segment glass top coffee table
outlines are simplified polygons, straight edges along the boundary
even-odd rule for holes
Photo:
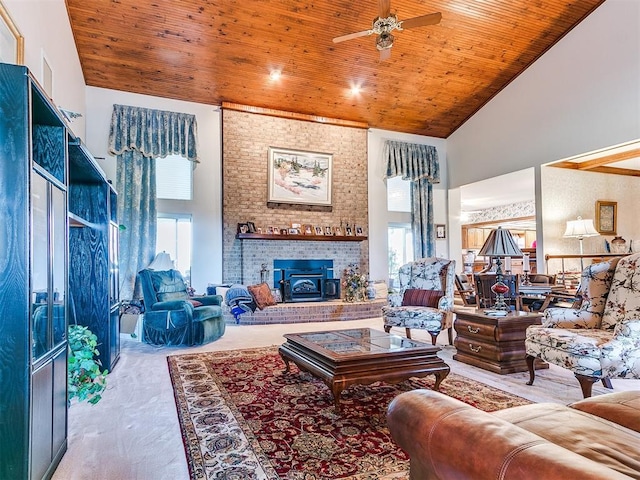
[[[333,395],[336,410],[340,411],[340,395],[343,390],[354,384],[366,385],[380,381],[388,383],[398,383],[413,377],[423,377],[434,373],[436,379],[434,389],[438,390],[441,382],[448,374],[451,368],[436,355],[440,348],[428,344],[368,328],[353,329],[293,334],[285,334],[286,342],[279,348],[279,352],[285,363],[285,373],[290,372],[290,362],[320,379],[328,386]]]

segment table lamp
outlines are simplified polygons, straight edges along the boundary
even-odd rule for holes
[[[490,233],[479,252],[478,255],[483,256],[496,257],[496,283],[490,288],[496,296],[496,301],[493,307],[496,310],[503,310],[508,311],[509,307],[504,300],[504,294],[509,291],[509,287],[503,283],[503,277],[501,257],[522,257],[523,254],[510,232],[499,227],[497,229],[493,229]]]
[[[566,229],[563,236],[567,238],[577,238],[579,241],[579,245],[580,255],[583,255],[583,238],[588,237],[596,236],[600,234],[594,228],[593,220],[589,219],[583,219],[579,215],[576,220],[571,220],[567,221]],[[584,270],[583,262],[583,258],[580,258],[581,270]]]

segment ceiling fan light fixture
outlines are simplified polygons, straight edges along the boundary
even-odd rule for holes
[[[378,17],[373,21],[372,32],[378,34],[378,35],[382,34],[389,33],[395,29],[399,29],[401,22],[398,22],[397,15],[391,15],[384,18]]]
[[[376,40],[376,45],[377,49],[381,51],[387,49],[391,48],[393,46],[394,38],[393,34],[387,33],[381,33]]]

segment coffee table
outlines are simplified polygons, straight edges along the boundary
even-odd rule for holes
[[[440,348],[428,344],[368,328],[324,331],[293,334],[285,334],[286,342],[279,348],[279,352],[285,363],[285,373],[290,372],[290,361],[297,365],[300,369],[308,372],[320,379],[327,385],[333,394],[336,411],[340,412],[340,395],[343,390],[352,385],[366,385],[381,381],[389,383],[398,383],[413,377],[422,377],[432,374],[436,377],[434,389],[438,390],[441,382],[449,373],[450,367],[436,355]]]

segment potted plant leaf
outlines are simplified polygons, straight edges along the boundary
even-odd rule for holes
[[[69,347],[68,362],[68,402],[75,398],[79,401],[87,401],[92,404],[99,402],[102,394],[106,387],[106,378],[108,370],[101,370],[101,363],[97,357],[99,353],[97,349],[97,337],[86,327],[78,325],[70,325],[68,329],[68,343]]]

